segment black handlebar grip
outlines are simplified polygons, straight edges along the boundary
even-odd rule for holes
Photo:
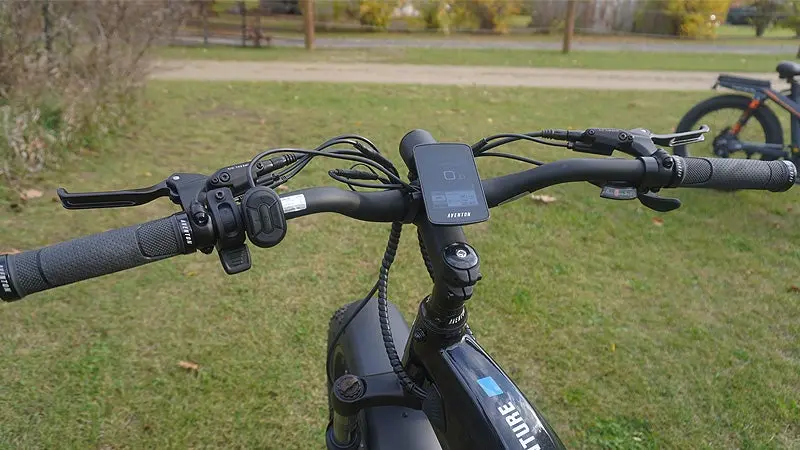
[[[673,156],[676,162],[677,179],[672,187],[684,187],[707,188],[726,190],[748,189],[767,190],[774,192],[786,191],[794,185],[797,175],[797,169],[793,163],[787,160],[762,161],[762,160],[722,158],[698,158],[690,157],[682,158]]]
[[[437,143],[436,139],[427,131],[422,129],[416,129],[409,132],[401,139],[399,147],[400,154],[407,166],[412,171],[416,171],[415,165],[413,159],[413,148],[417,145],[424,144]]]
[[[14,301],[36,292],[120,271],[181,254],[194,252],[194,248],[190,225],[185,213],[178,214],[142,224],[108,231],[17,254],[0,255],[0,298],[5,301]]]

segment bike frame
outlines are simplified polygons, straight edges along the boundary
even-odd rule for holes
[[[408,392],[398,390],[398,376],[385,364],[369,360],[387,360],[382,339],[371,337],[379,333],[376,314],[371,325],[363,316],[358,327],[365,326],[365,331],[359,332],[363,339],[346,338],[344,345],[361,346],[343,351],[355,360],[354,374],[364,377],[365,366],[372,374],[365,377],[366,394],[360,397],[358,406],[342,400],[342,392],[330,394],[335,413],[328,433],[327,444],[329,449],[359,449],[362,434],[367,436],[368,449],[400,448],[477,450],[524,449],[538,450],[563,449],[563,444],[541,414],[481,346],[468,329],[465,302],[471,297],[473,288],[480,278],[478,253],[468,244],[461,226],[436,226],[431,224],[423,210],[414,220],[423,253],[427,255],[434,284],[431,294],[422,301],[412,327],[398,344],[405,340],[402,364],[409,376],[426,390],[427,396],[423,402],[416,401]],[[413,146],[432,142],[430,135],[408,139],[401,143],[401,152],[408,163]],[[374,414],[382,407],[402,407],[393,413],[384,414],[383,423]],[[387,312],[393,328],[397,328],[399,313],[391,307]],[[407,434],[415,434],[413,444],[406,439],[398,437],[404,427]],[[417,423],[422,417],[413,410],[421,410],[430,427]],[[452,260],[458,248],[458,257],[472,262],[465,264]],[[365,338],[378,343],[370,349]],[[438,443],[432,441],[431,428]],[[358,418],[362,410],[368,415]],[[391,434],[391,440],[382,434]]]
[[[734,90],[748,93],[753,95],[753,100],[731,129],[731,133],[736,137],[756,110],[770,100],[774,101],[777,105],[790,113],[791,135],[790,151],[774,144],[741,142],[741,150],[762,154],[773,159],[783,158],[792,160],[796,162],[800,161],[800,82],[790,79],[789,96],[784,95],[783,92],[773,89],[767,81],[728,76],[720,76],[715,87],[722,86]]]

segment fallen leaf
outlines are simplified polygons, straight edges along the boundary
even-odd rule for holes
[[[800,292],[800,287],[799,287],[796,285],[791,285],[787,290],[787,292]]]
[[[610,347],[610,351],[615,353],[616,347],[615,343],[611,343]]]
[[[186,361],[179,361],[178,366],[189,371],[195,372],[199,371],[199,366],[197,363]]]
[[[28,200],[42,197],[43,193],[41,191],[34,189],[29,189],[22,191],[20,195],[20,198],[24,200]]]
[[[8,254],[8,255],[21,253],[21,251],[17,249],[13,248],[6,250],[0,250],[0,254]]]
[[[547,195],[532,194],[531,197],[534,201],[545,204],[554,203],[557,199],[557,198],[553,196]]]
[[[276,188],[278,192],[279,191],[288,191],[290,188],[288,186],[284,185],[280,185]]]
[[[652,221],[655,226],[663,226],[664,222],[663,219],[662,219],[658,217],[654,217],[653,216]]]

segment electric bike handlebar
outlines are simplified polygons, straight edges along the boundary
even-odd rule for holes
[[[188,216],[184,212],[143,224],[101,233],[18,254],[0,255],[0,299],[13,301],[36,292],[120,271],[181,254],[193,253],[197,248],[192,238]],[[626,182],[636,185],[642,183],[646,175],[645,161],[639,159],[569,159],[549,163],[536,168],[483,181],[483,188],[489,207],[495,207],[522,194],[560,183],[580,181],[605,181]],[[701,158],[681,158],[674,155],[673,176],[663,187],[694,187],[783,191],[792,186],[796,177],[796,169],[793,164],[780,161],[736,160]],[[414,206],[413,196],[405,192],[397,190],[375,192],[354,192],[326,186],[295,191],[281,197],[287,219],[323,212],[336,212],[362,221],[389,222],[405,220]],[[296,207],[287,208],[288,202]]]

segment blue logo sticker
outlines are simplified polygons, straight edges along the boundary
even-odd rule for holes
[[[489,376],[484,378],[476,380],[486,394],[490,397],[494,397],[503,393],[503,391],[491,376]]]

